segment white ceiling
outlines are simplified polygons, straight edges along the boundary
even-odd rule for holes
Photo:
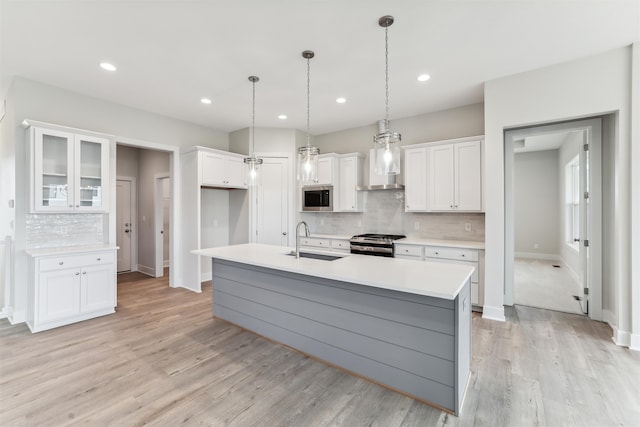
[[[514,153],[521,153],[539,151],[555,150],[559,149],[572,132],[581,132],[579,131],[561,131],[563,132],[549,133],[542,133],[533,135],[529,135],[520,139],[515,139]]]
[[[302,50],[313,49],[317,56],[311,60],[311,134],[320,134],[347,128],[373,124],[384,115],[384,31],[377,23],[379,17],[390,13],[396,20],[389,30],[390,52],[390,119],[406,117],[483,101],[483,82],[500,77],[607,51],[639,40],[640,0],[457,0],[439,1],[417,0],[312,0],[108,1],[2,0],[0,74],[4,94],[13,76],[20,76],[84,94],[225,131],[248,127],[251,122],[251,84],[246,77],[257,74],[261,80],[256,86],[256,126],[306,129],[306,62],[301,56]],[[102,60],[114,63],[119,70],[112,74],[97,67]],[[417,83],[416,76],[427,72],[433,77],[427,83]],[[203,97],[213,98],[213,103],[205,107],[199,100]],[[348,99],[341,106],[334,101],[340,95]],[[278,120],[278,114],[287,114],[287,121]]]

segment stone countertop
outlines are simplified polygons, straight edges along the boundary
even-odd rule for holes
[[[471,241],[444,240],[434,239],[406,238],[404,239],[397,240],[393,243],[398,244],[416,245],[423,246],[435,246],[444,247],[461,248],[472,249],[485,250],[485,242]]]
[[[419,262],[401,259],[352,254],[348,254],[337,260],[329,261],[304,258],[297,259],[287,254],[293,249],[279,246],[256,244],[242,244],[231,246],[194,250],[191,253],[208,257],[278,270],[385,289],[451,300],[455,298],[470,278],[474,270],[472,266],[427,261]]]
[[[94,245],[68,246],[45,248],[26,249],[25,253],[32,257],[66,255],[109,250],[119,250],[118,246],[107,244],[98,244]]]

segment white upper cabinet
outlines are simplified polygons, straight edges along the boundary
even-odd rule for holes
[[[200,162],[201,174],[201,185],[206,186],[237,188],[247,188],[246,169],[244,164],[243,157],[223,154],[215,152],[210,152],[200,151],[201,160]]]
[[[32,172],[31,177],[31,212],[79,212],[86,211],[109,212],[109,158],[110,140],[105,137],[80,134],[33,126],[30,130],[30,142]]]
[[[430,146],[427,151],[428,163],[428,178],[427,182],[428,206],[428,211],[462,211],[469,212],[482,211],[482,140],[476,140],[463,142]]]
[[[356,190],[357,186],[361,185],[362,177],[362,168],[363,156],[357,153],[340,156],[339,163],[340,170],[339,177],[339,181],[338,196],[339,200],[338,211],[357,212],[362,211],[363,207],[362,198],[362,194]]]
[[[405,148],[405,211],[409,212],[414,211],[427,211],[427,147],[421,147],[419,148]]]

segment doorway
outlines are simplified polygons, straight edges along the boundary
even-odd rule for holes
[[[136,253],[137,240],[135,232],[136,228],[133,221],[136,216],[136,179],[133,177],[126,177],[118,176],[116,182],[116,241],[119,248],[117,252],[117,273],[136,271],[137,260]]]
[[[165,268],[170,268],[170,217],[171,195],[171,180],[168,172],[156,174],[155,179],[154,199],[155,211],[154,217],[156,262],[155,260],[155,277],[163,277]]]
[[[505,305],[519,304],[575,313],[583,313],[595,320],[601,320],[602,312],[601,201],[601,118],[595,118],[506,130],[505,135]]]

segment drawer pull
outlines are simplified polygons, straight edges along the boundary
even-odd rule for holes
[[[76,272],[75,275],[77,276],[81,273],[78,272]]]
[[[95,260],[100,261],[101,261],[101,258],[99,257]],[[464,256],[464,255],[463,254],[463,256]]]
[[[461,254],[461,257],[465,257],[465,254]]]
[[[436,250],[435,255],[439,255],[439,251],[438,253]]]
[[[61,261],[60,260],[59,265],[63,265],[65,263]]]
[[[88,273],[85,271],[83,271],[82,274],[85,275]]]

